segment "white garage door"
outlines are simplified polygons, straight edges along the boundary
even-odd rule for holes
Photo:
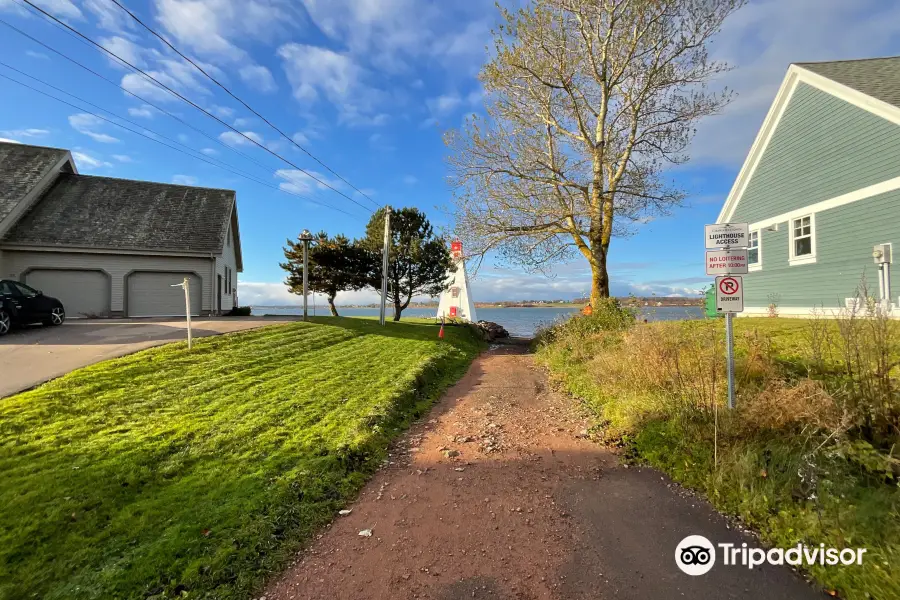
[[[128,277],[127,286],[127,317],[143,317],[154,316],[158,317],[185,316],[185,303],[184,292],[181,287],[171,287],[182,282],[186,276],[189,280],[189,285],[191,300],[192,315],[199,316],[201,308],[202,289],[200,278],[195,275],[181,273],[143,272],[135,272]]]
[[[110,309],[110,279],[104,272],[92,270],[66,270],[38,269],[25,274],[25,282],[28,286],[40,290],[46,295],[59,299],[63,305],[68,317],[107,317]]]

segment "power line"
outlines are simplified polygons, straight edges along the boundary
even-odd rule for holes
[[[349,186],[378,207],[381,206],[360,189],[359,189],[298,143],[275,125],[237,96],[227,87],[214,78],[193,60],[184,54],[164,37],[145,23],[137,16],[117,0],[110,0],[148,31],[198,70],[205,76],[251,112],[299,149]]]
[[[373,211],[346,194],[324,181],[318,178],[302,168],[248,136],[231,125],[171,88],[139,68],[112,52],[82,33],[36,5],[30,0],[21,0],[29,6],[52,19],[105,53],[114,57],[141,75],[157,84],[170,93],[244,138],[253,144],[283,161],[317,182],[371,213]]]
[[[268,173],[272,169],[262,163],[214,137],[154,103],[133,92],[78,61],[68,56],[0,18],[0,23],[11,29],[22,36],[72,63],[140,101],[150,106],[219,145],[233,152],[239,156],[257,165]],[[82,43],[87,44],[79,39]]]
[[[166,143],[149,135],[125,126],[117,122],[97,114],[4,74],[0,72],[0,77],[87,114],[183,154],[259,184],[302,199],[331,210],[339,212],[355,218],[360,217],[328,204],[322,203],[312,199],[281,188],[257,179],[230,166],[225,163],[218,164],[206,158],[191,153]],[[95,106],[91,103],[24,73],[0,61],[1,65],[35,80],[87,104]],[[154,135],[176,144],[187,147],[147,128],[136,124]],[[131,122],[124,118],[104,109],[97,107],[104,111],[126,121]]]

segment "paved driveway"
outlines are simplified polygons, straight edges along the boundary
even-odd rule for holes
[[[107,359],[122,356],[146,348],[186,338],[185,320],[145,319],[105,319],[101,320],[72,320],[59,327],[32,327],[15,330],[0,339],[0,398],[25,390],[79,368]],[[192,323],[194,337],[214,335],[255,328],[299,319],[295,317],[238,317],[194,319]]]

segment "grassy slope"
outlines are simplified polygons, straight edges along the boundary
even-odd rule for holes
[[[676,480],[701,491],[723,512],[737,515],[759,530],[764,540],[773,546],[788,547],[802,543],[839,547],[864,547],[870,549],[862,567],[815,566],[809,570],[825,587],[847,598],[900,598],[900,580],[896,570],[900,560],[900,492],[896,485],[881,485],[839,456],[823,456],[815,451],[822,439],[781,433],[748,434],[737,424],[719,439],[718,468],[714,468],[712,423],[664,417],[659,411],[665,400],[628,381],[607,390],[597,385],[589,356],[600,350],[571,340],[541,348],[538,356],[570,393],[580,398],[604,420],[623,431],[629,448],[645,461],[669,473]],[[778,361],[786,376],[805,374],[807,323],[801,319],[735,319],[739,381],[741,375],[745,336],[759,332],[769,338]],[[724,335],[722,323],[687,321],[653,324],[660,336],[692,328],[718,327],[717,337]],[[818,479],[814,501],[809,499],[811,491],[806,485],[813,472]],[[805,457],[814,455],[817,468],[811,470]],[[721,429],[728,430],[727,415],[720,414]],[[624,413],[630,415],[623,426],[618,423]],[[633,415],[644,415],[634,426]]]
[[[359,490],[367,475],[381,462],[390,439],[414,417],[422,414],[442,390],[461,376],[481,346],[464,328],[448,328],[446,341],[439,343],[434,326],[390,322],[386,331],[370,320],[328,319],[326,324],[297,323],[199,340],[190,354],[180,342],[79,370],[34,390],[0,401],[0,598],[244,598]]]

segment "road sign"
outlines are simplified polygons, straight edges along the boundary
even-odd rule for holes
[[[744,311],[742,278],[739,276],[721,276],[715,278],[716,294],[716,307],[718,312],[734,313]]]
[[[709,224],[705,225],[706,249],[723,248],[736,248],[747,247],[749,244],[749,225],[746,223],[723,223],[719,224]]]
[[[731,249],[727,250],[706,250],[706,275],[721,275],[744,274],[748,273],[748,251],[745,249]]]

